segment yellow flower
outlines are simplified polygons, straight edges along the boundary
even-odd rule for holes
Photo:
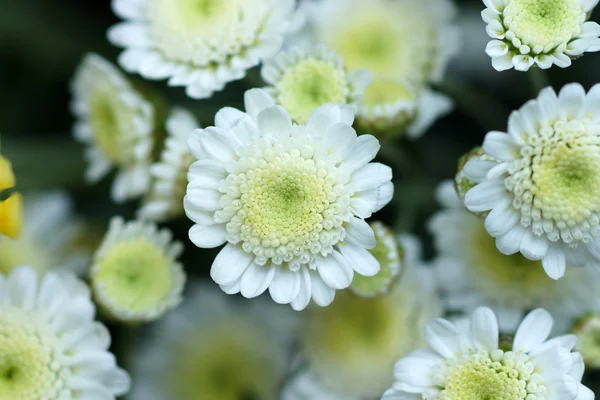
[[[13,192],[4,200],[0,202],[0,233],[1,233],[13,239],[19,236],[21,229],[23,217],[23,201],[22,197],[19,193]],[[11,163],[4,157],[0,155],[0,192],[3,192],[8,189],[12,189],[16,185],[16,180],[13,172]]]

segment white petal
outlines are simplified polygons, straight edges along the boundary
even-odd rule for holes
[[[241,111],[231,107],[226,107],[218,111],[215,117],[215,126],[221,129],[229,129],[238,123],[240,119],[244,117],[245,113]]]
[[[465,205],[471,212],[479,212],[491,210],[503,197],[506,197],[506,190],[503,182],[499,180],[486,180],[468,191],[465,197]]]
[[[353,218],[348,222],[348,226],[346,228],[346,236],[345,241],[367,249],[371,249],[376,246],[376,242],[375,235],[372,228],[363,219],[359,218]]]
[[[363,248],[349,244],[340,246],[340,251],[343,256],[350,267],[359,274],[365,276],[373,276],[380,272],[380,265],[376,258],[367,250]]]
[[[527,230],[521,241],[520,252],[527,258],[531,260],[540,260],[544,258],[548,251],[549,245],[549,241],[544,237],[540,237],[536,236],[529,230]]]
[[[508,197],[500,201],[491,211],[485,219],[485,228],[491,236],[496,237],[505,234],[515,226],[519,220],[519,214],[512,208],[512,203]]]
[[[352,191],[357,192],[361,192],[375,189],[392,180],[392,169],[389,167],[380,163],[370,163],[359,169],[352,175],[350,184],[349,186]]]
[[[360,135],[356,141],[353,149],[348,157],[344,161],[342,168],[350,174],[362,167],[374,159],[381,146],[378,140],[373,135]]]
[[[581,36],[585,38],[596,38],[600,36],[600,26],[598,23],[591,21],[587,21],[581,25]],[[591,1],[596,2],[598,1],[596,0],[592,0]],[[591,0],[584,0],[585,1],[589,1]]]
[[[262,294],[268,288],[272,281],[275,273],[275,269],[279,266],[263,266],[252,263],[245,271],[242,276],[240,290],[242,295],[247,298],[253,298]]]
[[[337,124],[330,126],[324,136],[324,151],[328,152],[328,159],[331,163],[336,164],[345,159],[351,152],[354,146],[357,136],[356,131],[350,126],[343,123],[337,123]]]
[[[312,287],[312,298],[318,306],[322,307],[326,307],[334,300],[335,294],[335,289],[328,287],[318,274],[314,272],[310,272]]]
[[[524,228],[518,225],[511,229],[503,235],[497,237],[496,241],[496,245],[499,251],[503,254],[507,255],[511,255],[517,253],[520,249],[524,235],[529,231]]]
[[[269,291],[272,298],[277,304],[289,304],[299,295],[302,283],[301,280],[302,273],[299,271],[291,271],[288,269],[280,268],[276,268],[272,283],[269,287]]]
[[[239,247],[232,244],[227,244],[216,257],[212,265],[210,273],[212,279],[219,285],[228,285],[234,282],[240,277],[253,261],[254,256],[247,253]]]
[[[476,309],[472,317],[470,326],[471,330],[471,335],[475,344],[489,351],[497,350],[498,346],[499,332],[497,319],[494,313],[490,308],[481,307]]]
[[[562,118],[567,118],[571,117],[575,118],[579,116],[583,108],[586,95],[584,88],[579,83],[571,83],[563,87],[559,93],[558,97],[559,99],[559,112]]]
[[[234,148],[240,145],[240,144],[234,137],[226,131],[215,127],[210,127],[203,130],[198,139],[200,145],[204,151],[204,154],[209,156],[210,158],[225,162],[231,161],[235,155]],[[205,158],[196,156],[197,159]]]
[[[307,307],[310,301],[312,292],[312,280],[309,271],[309,269],[305,267],[301,267],[299,272],[301,277],[300,290],[297,296],[290,304],[295,311],[301,311]]]
[[[499,163],[492,161],[474,158],[468,160],[463,169],[463,172],[468,179],[474,182],[480,183],[484,181],[489,171]]]
[[[596,84],[591,88],[586,97],[584,103],[584,107],[582,115],[587,118],[590,118],[594,122],[598,122],[600,119],[600,113],[597,112],[600,108],[600,84]]]
[[[528,55],[518,55],[514,57],[513,57],[512,61],[516,71],[528,71],[530,68],[534,63],[534,58]]]
[[[465,339],[459,330],[453,324],[446,320],[438,318],[426,324],[425,329],[425,338],[430,347],[441,356],[447,359],[454,358],[464,350],[465,343]]]
[[[267,133],[279,138],[289,137],[292,130],[292,121],[289,115],[282,106],[274,106],[272,107],[267,107],[260,112],[257,117],[258,126],[262,134],[267,134]]]
[[[364,201],[367,206],[372,213],[379,211],[389,203],[393,197],[394,193],[394,186],[392,182],[388,182],[378,188],[363,192],[358,193],[358,198],[354,197],[351,199],[351,203],[354,207],[354,200],[359,200]],[[363,217],[362,215],[358,214],[356,215]]]
[[[326,257],[320,257],[315,260],[315,264],[322,279],[329,287],[336,289],[344,289],[350,286],[354,275],[354,271],[347,261],[339,252],[334,250],[331,254]]]
[[[244,95],[245,108],[247,113],[254,119],[256,119],[257,115],[263,110],[268,107],[273,106],[276,104],[273,98],[265,91],[261,89],[249,89]]]
[[[485,52],[491,57],[500,57],[505,56],[508,52],[509,49],[507,44],[505,42],[498,40],[492,40],[487,44]]]
[[[545,309],[536,309],[529,313],[521,323],[516,333],[513,344],[513,349],[517,351],[529,352],[535,349],[548,339],[553,325],[553,320],[550,314]]]
[[[505,55],[498,57],[492,57],[492,64],[493,68],[500,72],[503,71],[513,68],[513,64],[512,59],[514,55],[513,53],[509,53]]]
[[[9,275],[6,284],[7,291],[3,294],[5,299],[9,300],[9,304],[22,309],[29,310],[34,307],[36,298],[37,286],[38,279],[36,271],[30,267],[17,267]]]
[[[557,244],[550,245],[546,254],[542,260],[542,264],[545,270],[549,277],[556,280],[562,277],[565,273],[566,265],[565,253],[561,245]]]
[[[483,150],[489,155],[497,160],[509,162],[514,160],[519,154],[519,146],[515,144],[510,135],[503,132],[492,131],[486,135],[483,144]]]
[[[224,225],[220,224],[208,226],[196,224],[189,230],[189,238],[198,248],[214,248],[223,245],[226,241],[227,232]]]

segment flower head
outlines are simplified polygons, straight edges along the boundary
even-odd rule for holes
[[[335,104],[347,104],[358,105],[362,99],[365,88],[370,84],[370,73],[365,70],[357,70],[352,73],[348,73],[342,59],[333,51],[322,45],[310,47],[295,47],[288,51],[282,52],[263,66],[262,71],[263,78],[268,85],[265,90],[272,95],[276,102],[287,110],[295,123],[306,123],[313,110],[328,103]]]
[[[398,358],[423,345],[424,341],[421,331],[427,321],[441,315],[441,305],[435,291],[433,270],[423,265],[414,243],[415,237],[403,237],[401,242],[407,249],[409,263],[400,281],[387,295],[365,299],[343,290],[329,307],[309,309],[301,337],[301,354],[307,363],[307,370],[294,379],[288,388],[286,400],[303,400],[302,393],[308,391],[317,391],[329,394],[333,400],[349,398],[356,399],[379,397],[392,382],[391,369]],[[309,398],[323,398],[315,395]]]
[[[290,310],[259,299],[244,303],[236,302],[211,286],[202,284],[194,287],[181,306],[160,322],[147,340],[141,343],[135,355],[132,371],[135,384],[130,395],[132,400],[194,400],[200,397],[204,400],[279,399],[279,386],[286,370],[287,357],[295,322]]]
[[[72,201],[66,193],[60,192],[51,192],[42,194],[28,194],[24,204],[24,214],[22,231],[20,237],[14,240],[0,240],[0,274],[8,274],[14,268],[21,265],[29,265],[41,273],[57,268],[79,273],[88,266],[91,251],[75,248],[75,242],[85,229],[82,221],[72,215],[73,209]]]
[[[492,59],[493,67],[499,71],[514,68],[521,71],[526,71],[535,64],[538,68],[547,69],[554,65],[564,68],[570,66],[573,58],[580,56],[585,52],[600,51],[600,25],[594,22],[586,22],[592,10],[597,4],[599,0],[483,0],[487,8],[482,12],[482,16],[487,25],[486,31],[492,39],[488,44],[486,52]]]
[[[404,251],[395,236],[392,230],[381,222],[377,221],[369,224],[375,233],[376,245],[370,252],[380,264],[380,270],[376,275],[369,277],[359,275],[355,276],[349,288],[354,294],[364,297],[373,297],[387,294],[397,283],[404,268]]]
[[[368,134],[358,137],[352,128],[353,114],[349,106],[326,105],[315,110],[305,125],[295,125],[287,112],[264,91],[257,89],[246,93],[246,113],[226,107],[217,114],[215,127],[194,131],[189,142],[190,148],[197,161],[190,168],[188,176],[189,183],[184,203],[188,217],[197,224],[190,230],[190,240],[199,247],[208,248],[228,243],[213,262],[211,277],[228,293],[240,292],[247,298],[258,296],[268,288],[274,300],[300,310],[307,306],[311,298],[319,305],[326,306],[334,299],[335,290],[349,287],[355,271],[362,275],[370,276],[379,272],[379,264],[367,249],[376,245],[374,233],[364,220],[387,204],[392,197],[391,168],[371,162],[380,148],[378,140]]]
[[[226,83],[243,78],[247,70],[257,65],[263,60],[274,56],[281,48],[285,35],[297,29],[302,21],[296,12],[296,0],[141,0],[113,0],[113,11],[127,21],[118,24],[109,30],[108,37],[111,42],[126,49],[119,58],[120,65],[129,72],[136,72],[148,79],[169,79],[169,86],[185,86],[187,94],[193,98],[210,98],[215,91],[221,91]]]
[[[425,326],[425,337],[431,349],[415,351],[399,361],[394,368],[395,382],[392,388],[385,393],[383,400],[394,400],[420,398],[427,400],[478,400],[483,399],[528,400],[532,399],[559,400],[594,399],[594,393],[580,383],[584,372],[583,361],[580,354],[571,352],[577,340],[573,334],[547,340],[553,324],[552,316],[542,309],[533,310],[522,322],[516,333],[511,348],[500,348],[498,326],[495,315],[490,309],[482,307],[475,311],[470,321],[459,327],[443,319],[435,319]]]
[[[10,238],[16,239],[21,234],[23,215],[23,200],[21,194],[12,191],[8,196],[0,202],[0,233]],[[0,195],[4,195],[5,191],[14,189],[16,182],[11,162],[0,154]]]
[[[154,163],[151,167],[151,173],[152,181],[150,190],[144,199],[141,207],[138,211],[138,217],[142,219],[160,221],[178,217],[184,215],[183,202],[187,184],[187,171],[194,160],[187,145],[188,139],[192,131],[200,127],[199,123],[189,111],[177,108],[172,110],[167,119],[166,124],[167,137],[158,162]]]
[[[96,54],[91,54],[86,56],[76,73],[72,86],[73,97],[72,111],[77,119],[74,129],[74,135],[76,139],[87,146],[86,155],[89,164],[85,178],[90,182],[95,183],[105,176],[113,166],[119,170],[112,188],[112,197],[114,201],[121,202],[142,195],[147,191],[150,181],[150,165],[152,160],[154,120],[154,106],[135,90],[127,79],[115,66]]]
[[[446,295],[449,309],[470,314],[479,306],[486,305],[497,311],[501,332],[514,332],[526,311],[538,307],[543,307],[551,312],[556,319],[555,327],[558,332],[566,332],[572,324],[574,318],[580,315],[582,307],[591,306],[596,297],[597,287],[600,282],[600,275],[588,268],[574,269],[561,280],[556,281],[547,276],[543,269],[540,261],[531,261],[520,254],[504,255],[498,249],[495,241],[485,230],[483,219],[470,213],[465,209],[450,180],[441,184],[438,190],[438,200],[445,207],[433,216],[428,226],[434,237],[438,256],[436,263],[440,285]]]
[[[180,303],[185,279],[182,265],[175,261],[184,248],[180,242],[173,242],[171,232],[165,229],[159,231],[154,224],[138,221],[126,223],[120,217],[115,217],[111,222],[109,230],[102,245],[95,255],[94,264],[89,272],[95,299],[108,315],[118,320],[129,322],[145,322],[157,319]]]
[[[0,276],[0,296],[3,300],[0,307],[0,398],[29,400],[46,399],[101,398],[110,400],[129,391],[130,381],[126,372],[117,367],[115,358],[108,350],[110,339],[108,330],[102,325],[94,321],[94,305],[91,301],[88,288],[72,275],[49,272],[40,279],[31,267],[19,267],[12,271],[8,277]]]
[[[600,96],[600,86],[595,86],[587,96],[580,84],[571,84],[564,87],[558,96],[551,88],[544,89],[536,100],[531,101],[510,116],[507,133],[490,131],[485,138],[482,150],[494,160],[470,160],[465,166],[464,172],[468,178],[479,184],[467,192],[465,199],[466,207],[473,212],[488,212],[485,223],[486,231],[496,239],[499,250],[508,255],[519,252],[531,260],[542,260],[542,265],[550,277],[558,280],[564,273],[566,264],[577,266],[600,264],[600,118],[595,107]]]
[[[357,124],[360,132],[372,132],[379,137],[388,137],[392,139],[398,136],[405,135],[411,139],[415,139],[423,135],[436,120],[452,111],[453,103],[451,99],[432,90],[393,79],[380,77],[375,79],[367,88],[362,102],[358,109],[357,116]]]

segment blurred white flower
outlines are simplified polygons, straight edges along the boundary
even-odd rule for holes
[[[491,132],[486,135],[482,149],[493,161],[474,159],[468,161],[464,169],[466,176],[479,184],[467,192],[464,203],[471,212],[489,212],[485,221],[485,228],[496,240],[497,247],[503,253],[509,255],[519,252],[531,260],[541,260],[546,273],[554,279],[563,277],[567,265],[600,267],[600,114],[597,110],[600,102],[600,85],[595,86],[587,95],[580,84],[569,84],[562,89],[558,97],[551,88],[543,89],[537,99],[528,102],[518,111],[513,112],[508,123],[508,132]]]
[[[391,389],[387,391],[382,400],[415,400],[419,399],[436,400],[478,400],[482,399],[523,400],[537,399],[554,400],[594,400],[594,393],[580,383],[584,372],[584,366],[581,354],[572,351],[578,339],[573,335],[560,336],[547,341],[554,322],[549,313],[542,309],[533,310],[520,324],[510,350],[500,348],[498,325],[494,314],[489,308],[481,307],[474,312],[470,322],[458,327],[444,319],[435,319],[425,326],[425,336],[430,349],[415,351],[399,361],[394,368],[396,381]]]
[[[25,196],[24,215],[24,221],[21,234],[18,239],[13,240],[6,238],[0,241],[0,273],[8,274],[13,268],[22,265],[29,265],[41,273],[57,268],[79,273],[83,273],[91,258],[91,250],[88,252],[83,249],[77,249],[75,243],[84,230],[83,222],[72,215],[73,207],[71,200],[66,193],[57,191],[41,194],[29,194]]]
[[[296,0],[289,0],[112,0],[113,11],[125,21],[111,28],[108,33],[109,40],[115,45],[126,48],[119,58],[120,65],[129,72],[136,72],[148,79],[169,79],[169,86],[184,86],[188,95],[193,98],[210,98],[215,91],[221,91],[226,83],[243,78],[247,70],[259,64],[262,60],[272,57],[279,51],[286,35],[298,29],[302,22],[302,16],[296,13]]]
[[[350,286],[355,271],[362,275],[372,276],[380,270],[379,264],[367,249],[375,246],[375,238],[372,230],[364,220],[386,205],[393,196],[392,173],[390,167],[371,162],[380,148],[379,142],[371,135],[357,136],[352,126],[354,116],[350,106],[326,105],[315,110],[305,125],[295,125],[284,108],[275,105],[275,101],[264,90],[254,89],[245,93],[246,113],[230,108],[224,108],[216,115],[216,126],[193,132],[189,142],[192,153],[198,160],[190,168],[188,176],[189,183],[184,205],[188,217],[196,223],[190,231],[190,240],[200,248],[211,248],[226,244],[212,264],[211,277],[229,294],[241,292],[244,297],[251,298],[260,295],[268,288],[274,301],[302,311],[312,299],[321,306],[326,306],[333,300],[336,290]]]
[[[433,235],[438,256],[436,263],[439,281],[446,295],[449,309],[470,314],[479,306],[485,305],[493,309],[497,315],[501,332],[513,333],[527,310],[542,307],[550,311],[555,318],[555,332],[564,333],[571,327],[574,318],[578,317],[582,312],[596,309],[597,288],[600,284],[600,274],[588,268],[579,268],[571,270],[563,279],[556,281],[547,276],[542,267],[540,261],[531,261],[520,254],[504,255],[497,249],[495,240],[485,232],[484,219],[470,213],[462,204],[451,181],[446,181],[438,188],[438,199],[444,208],[433,216],[429,224],[429,229]]]
[[[450,113],[454,107],[451,99],[426,87],[411,84],[388,78],[375,78],[365,91],[365,95],[357,113],[357,123],[361,131],[372,132],[378,136],[393,139],[398,136],[406,134],[408,138],[415,139],[420,137],[440,118]]]
[[[407,267],[398,285],[394,286],[388,295],[367,299],[356,296],[347,291],[342,292],[328,308],[309,310],[300,336],[302,357],[307,363],[307,370],[300,373],[284,391],[283,400],[325,399],[338,400],[354,400],[379,397],[393,382],[391,371],[396,360],[411,351],[424,345],[422,330],[426,322],[441,315],[441,304],[435,292],[435,278],[433,269],[422,264],[418,240],[411,236],[403,236],[400,241],[406,250]],[[307,398],[306,393],[314,393]]]
[[[286,371],[296,321],[290,309],[259,299],[241,303],[208,285],[197,285],[185,299],[183,305],[165,318],[155,328],[148,340],[141,342],[139,351],[135,353],[132,374],[134,383],[130,400],[194,400],[200,398],[204,400],[234,400],[247,399],[278,400],[280,385]]]
[[[543,69],[547,69],[554,65],[564,68],[571,65],[571,60],[587,52],[595,52],[600,50],[600,25],[594,22],[586,21],[599,0],[483,0],[487,8],[481,14],[487,24],[486,31],[492,39],[487,45],[486,52],[492,59],[492,66],[499,71],[514,68],[521,71],[526,71],[534,65]]]
[[[262,69],[262,76],[268,86],[264,88],[275,100],[280,105],[285,108],[295,122],[301,124],[306,122],[314,109],[329,103],[334,104],[346,104],[359,105],[363,97],[365,89],[370,83],[371,75],[367,70],[357,70],[349,74],[346,69],[343,61],[335,51],[331,50],[324,45],[311,46],[296,46],[279,54],[273,59],[265,63]]]
[[[359,275],[355,276],[349,288],[355,295],[365,297],[373,297],[387,294],[397,283],[404,269],[405,262],[404,257],[404,251],[396,238],[393,230],[378,220],[369,224],[375,234],[376,244],[370,252],[380,264],[380,271],[375,275],[370,277]]]
[[[150,167],[153,147],[154,109],[152,104],[136,91],[124,75],[115,66],[96,54],[88,54],[78,68],[71,86],[73,98],[71,108],[77,120],[73,130],[76,140],[86,145],[86,157],[89,164],[85,178],[92,183],[96,183],[114,167],[119,169],[112,187],[112,199],[119,203],[142,195],[147,191],[150,181]]]
[[[0,397],[4,399],[99,399],[112,400],[128,392],[130,385],[129,374],[117,367],[115,357],[107,351],[111,340],[108,330],[101,324],[94,321],[95,308],[86,285],[71,274],[50,272],[41,277],[30,267],[17,267],[6,277],[0,275],[0,366],[2,377],[0,388]]]
[[[158,162],[154,163],[151,168],[152,181],[150,190],[144,199],[142,205],[137,214],[138,218],[157,221],[163,221],[184,215],[183,201],[187,184],[187,172],[194,159],[187,144],[191,133],[201,127],[194,116],[187,110],[177,108],[172,110],[167,119],[166,124],[167,137]]]
[[[96,253],[90,272],[90,278],[95,300],[104,312],[116,320],[128,322],[146,322],[158,319],[181,302],[185,278],[183,267],[177,260],[183,249],[181,242],[173,241],[171,232],[166,229],[159,230],[153,223],[138,221],[125,223],[122,218],[116,217],[111,220],[110,226],[103,243]]]

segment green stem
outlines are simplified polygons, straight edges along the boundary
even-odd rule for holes
[[[534,92],[534,97],[536,97],[542,89],[546,88],[551,86],[551,84],[546,71],[536,67],[532,67],[528,72],[528,77],[530,81],[532,89]]]

